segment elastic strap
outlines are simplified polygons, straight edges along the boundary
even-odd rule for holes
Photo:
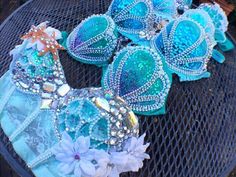
[[[225,59],[224,55],[219,52],[218,50],[214,49],[213,48],[212,58],[217,61],[217,62],[222,63],[226,60]]]

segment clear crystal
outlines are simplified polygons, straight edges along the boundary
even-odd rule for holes
[[[70,86],[67,84],[63,84],[62,87],[61,85],[57,91],[57,93],[61,96],[65,96],[70,90]]]
[[[97,97],[95,101],[96,106],[105,110],[108,112],[110,112],[110,106],[107,100],[99,97]]]

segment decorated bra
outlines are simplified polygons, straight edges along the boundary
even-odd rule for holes
[[[47,21],[37,26],[32,26],[29,32],[22,37],[23,43],[15,47],[10,53],[13,59],[9,69],[0,79],[0,125],[11,142],[15,150],[37,177],[118,177],[121,172],[138,171],[143,165],[143,161],[150,158],[146,151],[149,145],[144,143],[145,134],[139,136],[139,121],[136,115],[159,115],[165,113],[165,105],[172,82],[172,74],[177,74],[181,81],[190,81],[208,77],[207,65],[210,58],[214,53],[215,39],[214,33],[215,27],[207,14],[201,10],[189,10],[179,17],[175,16],[177,6],[177,2],[172,1],[163,5],[165,1],[129,0],[114,0],[106,14],[93,15],[82,21],[69,35],[67,39],[59,30],[47,26]],[[59,50],[66,50],[72,57],[78,61],[103,67],[102,88],[93,88],[74,89],[67,83],[58,53]],[[162,23],[164,18],[165,23],[150,35],[156,23]]]
[[[164,105],[171,83],[171,77],[164,71],[160,56],[153,49],[146,47],[126,47],[116,55],[113,62],[109,67],[103,79],[103,88],[87,88],[79,90],[73,89],[67,84],[57,51],[64,48],[55,40],[61,38],[61,33],[57,30],[46,26],[45,22],[36,27],[34,25],[29,32],[23,37],[24,42],[11,51],[13,58],[9,71],[1,78],[0,85],[1,94],[0,111],[1,126],[11,142],[15,150],[32,170],[35,175],[40,177],[46,174],[50,177],[65,176],[80,176],[85,177],[95,176],[99,177],[110,176],[118,176],[121,172],[136,171],[142,167],[144,159],[150,158],[145,152],[149,144],[144,144],[144,134],[139,138],[139,127],[138,120],[134,112],[145,115],[155,114],[164,111]],[[140,75],[144,76],[138,82],[129,83]],[[129,67],[135,63],[137,67]],[[128,74],[133,73],[129,78]]]

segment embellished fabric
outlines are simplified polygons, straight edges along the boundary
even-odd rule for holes
[[[47,21],[37,26],[32,26],[29,32],[22,36],[23,43],[10,52],[13,58],[9,71],[0,78],[0,123],[2,128],[12,144],[15,151],[22,158],[37,177],[45,176],[52,177],[119,177],[120,173],[131,171],[135,172],[142,168],[144,160],[151,158],[145,152],[149,145],[144,143],[145,134],[139,137],[139,122],[135,113],[142,115],[157,115],[165,113],[165,103],[171,86],[173,73],[177,74],[181,81],[190,81],[208,77],[207,64],[211,55],[220,61],[220,53],[212,50],[217,41],[223,46],[225,40],[223,35],[226,29],[225,18],[217,4],[211,5],[203,5],[197,10],[190,10],[179,17],[176,13],[176,8],[183,6],[183,11],[189,8],[191,1],[128,0],[114,0],[111,5],[106,15],[93,15],[84,20],[71,32],[66,41],[66,45],[56,42],[64,37],[60,31],[47,26]],[[59,59],[58,50],[64,50],[65,45],[69,54],[78,61],[105,67],[102,79],[102,88],[93,88],[73,89],[68,85]],[[117,46],[118,38],[118,32],[132,41],[129,45],[137,45],[125,47],[116,54],[112,63],[107,65]],[[156,24],[160,25],[156,30]],[[217,13],[216,17],[213,13]]]
[[[142,0],[113,0],[108,10],[107,15],[111,16],[117,26],[118,31],[123,35],[130,39],[135,43],[139,43],[140,44],[147,41],[144,39],[140,38],[140,34],[145,33],[147,33],[152,30],[154,22],[154,17],[153,6],[152,1]]]
[[[228,22],[227,17],[225,13],[221,7],[216,3],[212,4],[208,3],[202,3],[198,8],[203,10],[208,13],[212,20],[214,24],[216,30],[215,31],[215,40],[220,43],[222,43],[226,41],[226,37],[224,33],[227,31],[228,27]]]
[[[109,16],[105,15],[92,15],[86,19],[81,22],[70,34],[67,39],[67,43],[66,44],[69,54],[71,54],[73,58],[79,61],[90,64],[101,65],[107,65],[112,55],[117,43],[117,32],[115,24],[113,20]]]
[[[218,43],[215,40],[215,27],[212,21],[212,20],[208,14],[208,13],[201,9],[192,9],[187,11],[182,15],[189,18],[199,23],[204,29],[207,36],[207,38],[209,42],[209,47],[212,48]],[[220,52],[215,49],[213,51],[212,58],[219,62],[219,63],[223,63],[225,59],[225,58]]]
[[[164,71],[160,55],[159,55],[151,49],[147,47],[127,47],[120,51],[116,56],[112,64],[108,66],[107,70],[103,77],[102,84],[104,89],[112,92],[123,98],[129,105],[133,111],[139,114],[150,115],[157,114],[161,114],[165,113],[165,101],[169,91],[171,84],[171,76]]]
[[[207,70],[207,64],[211,55],[212,51],[212,47],[210,47],[207,38],[206,34],[203,28],[196,22],[187,18],[183,17],[171,22],[164,28],[162,30],[159,35],[156,36],[151,43],[152,47],[155,48],[162,57],[163,61],[167,67],[172,73],[176,73],[180,78],[180,81],[186,81],[197,80],[203,78],[209,77],[210,73]]]
[[[219,4],[215,3],[214,4],[208,3],[203,3],[197,8],[202,9],[208,13],[212,20],[214,24],[216,29],[223,32],[226,32],[228,27],[228,22],[227,17],[225,13],[221,7],[220,8]]]
[[[225,32],[227,31],[228,27],[228,22],[227,17],[224,11],[220,6],[220,5],[214,2],[213,4],[208,3],[204,3],[199,6],[198,8],[203,10],[207,12],[211,18],[213,22],[215,27],[215,31],[214,36],[216,41],[219,45],[220,49],[223,51],[228,51],[233,49],[234,47],[233,43],[226,37]]]
[[[1,126],[4,131],[13,145],[14,149],[32,170],[35,175],[39,177],[46,175],[50,177],[72,176],[85,177],[89,175],[95,175],[99,177],[118,175],[123,172],[132,171],[138,171],[142,166],[142,161],[149,157],[145,152],[149,144],[144,145],[144,136],[139,138],[139,124],[136,116],[128,104],[120,97],[110,92],[104,92],[103,88],[73,89],[67,84],[60,62],[57,51],[52,50],[54,46],[58,49],[62,47],[57,43],[56,39],[60,39],[61,33],[54,29],[49,27],[42,28],[42,23],[38,27],[33,26],[29,33],[23,38],[24,42],[11,51],[13,58],[10,69],[0,80],[0,93],[5,93],[0,95],[0,120]],[[116,158],[123,157],[125,160],[121,162]],[[47,52],[40,53],[47,48]]]
[[[177,7],[176,0],[152,0],[153,4],[154,10],[155,15],[158,21],[166,20],[171,21],[169,20],[173,20],[173,19],[177,14]]]
[[[214,37],[215,29],[215,27],[212,20],[208,14],[204,10],[198,9],[191,9],[187,11],[183,14],[183,16],[191,19],[195,21],[201,25],[205,32],[211,45],[214,47],[216,44]]]
[[[185,12],[187,10],[190,8],[191,8],[192,4],[192,0],[176,0],[176,4],[178,5],[176,5],[178,10],[181,11]]]

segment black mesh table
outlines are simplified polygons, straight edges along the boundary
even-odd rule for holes
[[[147,132],[146,141],[152,142],[148,151],[152,159],[145,161],[143,168],[137,173],[124,174],[123,177],[210,177],[227,176],[236,164],[236,95],[235,91],[236,85],[236,50],[224,54],[227,58],[225,64],[218,64],[212,60],[209,64],[208,70],[212,73],[210,79],[203,79],[199,81],[180,83],[175,76],[173,80],[173,84],[168,98],[167,109],[167,114],[163,116],[151,117],[140,117],[141,133]],[[70,32],[83,19],[91,14],[105,13],[111,1],[109,0],[31,0],[12,14],[0,27],[0,77],[6,72],[11,61],[9,52],[16,44],[20,44],[19,36],[29,30],[30,26],[48,20],[53,27]],[[101,69],[91,65],[82,64],[74,60],[65,52],[60,52],[60,57],[68,81],[71,86],[75,88],[80,88],[92,86],[100,86],[101,73]],[[0,152],[2,155],[19,175],[25,177],[33,177],[32,173],[14,151],[8,139],[0,128]]]

